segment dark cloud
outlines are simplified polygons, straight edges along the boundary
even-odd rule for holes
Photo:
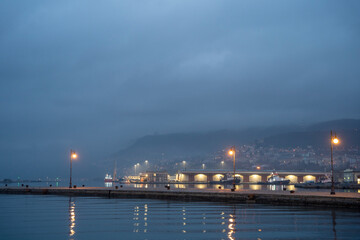
[[[66,151],[71,147],[81,150],[84,173],[94,166],[101,165],[101,161],[109,154],[118,150],[132,139],[147,134],[157,132],[198,131],[222,128],[238,128],[248,126],[308,122],[340,118],[359,118],[360,100],[359,93],[360,27],[360,4],[356,1],[218,1],[30,1],[2,1],[0,9],[0,84],[1,164],[0,177],[19,175],[67,175]]]

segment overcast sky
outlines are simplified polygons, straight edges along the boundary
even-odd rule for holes
[[[84,169],[83,176],[91,168],[99,167],[107,156],[121,149],[134,139],[148,134],[216,130],[288,123],[310,123],[325,120],[360,117],[360,1],[312,1],[252,1],[166,0],[48,1],[23,1],[3,0],[0,5],[0,177],[67,176],[69,148],[75,148],[81,156],[76,167]]]

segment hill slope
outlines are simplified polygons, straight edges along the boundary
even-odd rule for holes
[[[348,146],[360,144],[360,120],[344,119],[346,120],[338,120],[319,123],[305,127],[295,126],[282,126],[262,128],[253,128],[233,131],[225,130],[202,133],[179,133],[159,135],[151,135],[145,136],[139,139],[131,146],[117,153],[114,158],[119,160],[119,164],[131,166],[137,162],[141,162],[147,159],[153,162],[159,162],[162,158],[171,159],[178,159],[192,157],[199,157],[211,154],[218,151],[233,145],[253,144],[256,143],[266,146],[287,147],[304,147],[311,145],[316,148],[328,147],[329,143],[329,134],[330,129],[336,131],[343,144]]]

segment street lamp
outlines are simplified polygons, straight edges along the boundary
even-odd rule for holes
[[[147,169],[148,171],[148,160],[145,160],[146,171]]]
[[[335,195],[334,179],[334,175],[333,160],[333,144],[337,144],[339,143],[339,139],[337,137],[335,132],[335,134],[333,137],[332,129],[330,132],[331,142],[330,140],[331,144],[330,143],[331,147],[331,190],[330,194],[333,195]]]
[[[231,156],[233,156],[233,165],[234,169],[233,180],[233,189],[232,187],[231,191],[235,191],[236,187],[234,186],[236,185],[235,182],[235,166],[236,150],[234,145],[229,151],[228,154]]]
[[[221,166],[223,170],[224,168],[224,161],[221,161]]]
[[[75,151],[71,150],[70,151],[70,175],[69,188],[72,188],[72,160],[77,158],[77,155]]]
[[[202,168],[204,171],[205,168],[205,164],[202,164]]]
[[[181,162],[183,163],[184,167],[184,171],[186,171],[186,161]]]

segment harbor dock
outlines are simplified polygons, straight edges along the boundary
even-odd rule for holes
[[[0,187],[0,194],[30,194],[76,196],[94,196],[110,198],[139,198],[160,199],[190,201],[210,201],[230,203],[245,203],[283,205],[306,206],[333,207],[351,208],[360,209],[360,193],[350,193],[340,192],[335,195],[331,195],[327,192],[310,192],[270,191],[238,190],[233,192],[228,189],[204,189],[200,190],[194,189],[165,189],[161,190],[157,189],[143,189],[126,187],[122,188],[84,187],[71,188],[59,187]]]

